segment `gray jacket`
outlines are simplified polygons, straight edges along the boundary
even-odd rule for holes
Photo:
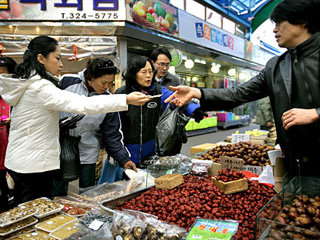
[[[108,154],[114,158],[121,167],[127,162],[130,161],[130,154],[124,145],[123,138],[123,134],[121,128],[120,116],[118,112],[113,112],[115,113],[85,115],[85,117],[77,123],[77,128],[69,130],[70,135],[75,136],[80,136],[81,138],[79,145],[80,164],[93,164],[97,162],[100,148],[105,148]],[[85,83],[84,75],[84,71],[77,74],[68,74],[63,76],[60,81],[60,85],[66,86],[65,90],[76,93],[80,95],[91,96],[96,95],[95,91],[90,93],[89,92]],[[61,112],[60,115],[60,119],[64,117],[68,117],[72,115],[71,113]],[[110,94],[108,91],[104,94]]]
[[[166,76],[164,76],[161,80],[161,85],[166,87],[168,88],[170,86],[177,86],[181,84],[180,79],[176,76],[168,72]]]

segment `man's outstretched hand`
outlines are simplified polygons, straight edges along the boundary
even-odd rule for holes
[[[175,92],[164,101],[165,103],[169,102],[175,104],[175,105],[180,107],[187,103],[188,102],[193,98],[201,99],[201,91],[197,88],[190,87],[182,85],[180,85],[176,87],[170,86],[169,87],[170,91],[171,90]]]

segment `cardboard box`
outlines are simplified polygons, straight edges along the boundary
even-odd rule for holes
[[[274,164],[273,169],[274,177],[283,177],[283,176],[286,172],[286,171],[283,161],[285,160],[282,158],[277,157],[275,162],[275,166]]]
[[[156,188],[165,189],[171,189],[175,187],[180,185],[180,184],[184,183],[184,180],[182,175],[180,174],[166,174],[168,175],[164,175],[155,179],[155,182]]]
[[[282,191],[283,185],[282,181],[282,177],[275,177],[275,189],[278,194],[280,191]]]
[[[217,146],[216,144],[212,143],[206,143],[202,144],[199,145],[195,146],[194,146],[190,148],[190,154],[191,156],[195,153],[203,152],[209,149],[211,149]]]
[[[211,176],[216,176],[218,175],[218,171],[222,169],[222,167],[220,163],[213,162],[211,166],[208,170],[208,175]]]
[[[244,191],[248,189],[248,179],[246,178],[241,179],[233,181],[227,182],[218,181],[215,177],[212,177],[212,180],[214,184],[215,185],[225,194],[237,193],[238,192]]]

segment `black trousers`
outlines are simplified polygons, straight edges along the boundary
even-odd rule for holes
[[[18,173],[11,170],[7,170],[13,179],[15,184],[14,193],[13,192],[14,198],[14,202],[15,206],[21,203],[35,199],[41,197],[45,197],[52,198],[52,187],[53,177],[55,173],[56,175],[56,170],[52,171],[48,171],[40,173],[27,173],[29,174]]]
[[[80,165],[79,186],[81,188],[87,188],[92,186],[95,185],[95,176],[96,164],[82,164]],[[68,188],[69,182],[63,179],[62,176],[61,171],[60,174],[55,175],[54,179],[53,180],[53,190],[52,195],[55,196],[66,196],[68,193]]]
[[[6,170],[0,170],[0,213],[8,210],[9,206],[8,201],[8,195],[9,191],[6,179]]]

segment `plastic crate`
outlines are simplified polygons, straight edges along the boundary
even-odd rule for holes
[[[276,216],[280,213],[285,205],[291,205],[294,198],[298,195],[306,195],[310,197],[320,196],[320,178],[300,177],[294,177],[289,183],[284,186],[282,190],[277,194],[261,209],[256,216],[256,224],[255,229],[256,239],[262,240],[267,238],[270,239],[274,238],[273,236],[269,236],[273,231],[277,231],[282,234],[286,234],[283,238],[287,239],[287,235],[290,234],[303,233],[306,238],[303,239],[320,239],[320,232],[314,232],[302,227],[298,227],[291,225],[285,224],[275,221]],[[312,234],[317,237],[311,237]]]
[[[217,114],[216,112],[217,120],[220,122],[224,122],[228,121],[228,113],[226,112],[218,112]]]
[[[195,121],[192,119],[190,119],[186,125],[185,127],[186,131],[194,130],[194,125]]]

